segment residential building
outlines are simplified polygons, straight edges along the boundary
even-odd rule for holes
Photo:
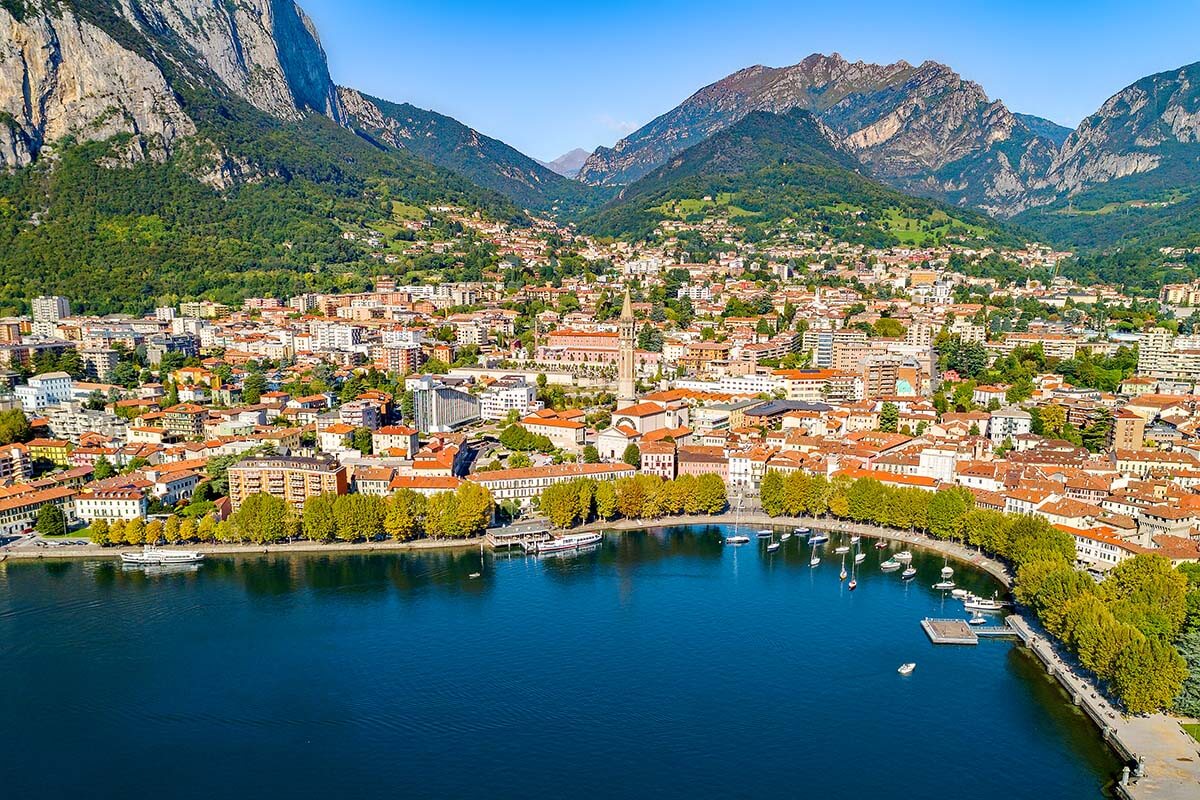
[[[324,494],[345,494],[348,490],[347,469],[331,459],[291,457],[250,458],[231,466],[228,471],[230,501],[235,511],[249,495],[262,492],[284,500],[299,509],[308,498]]]

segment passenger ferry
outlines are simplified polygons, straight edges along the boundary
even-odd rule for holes
[[[123,563],[138,566],[156,566],[200,563],[204,558],[204,554],[196,551],[163,550],[151,545],[144,545],[142,552],[122,552],[120,556]]]
[[[596,532],[567,534],[550,540],[532,543],[531,552],[540,554],[577,549],[598,543],[602,540],[602,533]]]

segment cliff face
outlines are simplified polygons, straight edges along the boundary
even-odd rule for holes
[[[177,91],[183,83],[220,93],[227,92],[280,119],[296,119],[312,111],[341,122],[344,115],[312,23],[291,0],[61,0],[55,3],[28,2],[23,6],[0,6],[0,162],[9,167],[32,163],[46,145],[68,135],[80,140],[106,140],[123,133],[131,137],[123,153],[130,159],[165,159],[179,140],[197,132]]]
[[[1074,194],[1097,184],[1155,170],[1174,155],[1191,151],[1193,161],[1200,141],[1200,62],[1175,70],[1146,77],[1112,96],[1096,113],[1085,119],[1067,139],[1050,167],[1046,180],[1048,188],[1056,192]]]

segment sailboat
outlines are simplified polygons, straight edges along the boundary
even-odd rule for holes
[[[733,534],[724,538],[724,543],[730,545],[739,545],[749,543],[750,539],[748,536],[739,533],[740,525],[740,513],[742,508],[741,499],[739,498],[735,511],[735,526]]]
[[[781,535],[780,540],[784,542],[788,541],[792,536],[792,532],[785,532]]]
[[[866,560],[866,554],[859,549],[856,544],[856,550],[854,558],[854,564],[859,564]]]
[[[766,550],[769,553],[773,553],[777,551],[781,547],[781,543],[777,541],[776,542],[772,536],[772,541],[767,545]]]
[[[885,561],[881,562],[880,567],[881,571],[888,572],[894,571],[900,568],[901,564],[893,558],[890,558]]]
[[[852,564],[851,577],[848,587],[849,591],[853,591],[857,588],[856,567],[858,562],[856,559],[853,566]]]
[[[952,578],[954,570],[948,566],[948,560],[944,562],[944,566],[941,571],[941,580],[933,585],[933,588],[944,591],[955,589],[955,584]]]
[[[480,552],[481,560],[480,571],[470,573],[468,576],[469,579],[477,579],[481,577],[484,564],[484,547],[481,541],[480,548]]]
[[[845,558],[843,554],[839,576],[839,580],[845,580],[848,575],[845,565]]]
[[[815,567],[820,564],[820,559],[818,551],[815,545],[812,550],[812,554],[810,558],[810,567]]]

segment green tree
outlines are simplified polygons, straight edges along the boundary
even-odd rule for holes
[[[111,543],[109,522],[105,519],[101,518],[93,521],[89,528],[89,536],[92,543],[101,546],[106,546]]]
[[[727,505],[727,491],[725,483],[718,474],[707,473],[699,476],[697,480],[697,504],[699,512],[714,515],[724,511]]]
[[[851,519],[860,522],[879,522],[882,518],[885,507],[884,486],[875,478],[859,478],[850,485],[847,491],[848,514]]]
[[[434,494],[428,499],[425,526],[426,534],[432,538],[439,539],[449,538],[456,535],[455,530],[457,522],[457,498],[454,492],[447,491]]]
[[[67,529],[65,516],[61,508],[52,503],[45,503],[39,508],[34,528],[41,536],[61,536],[66,534]]]
[[[600,455],[598,450],[594,444],[586,444],[582,451],[582,457],[583,463],[599,463],[600,459]]]
[[[340,496],[334,501],[333,509],[337,538],[342,541],[351,542],[376,539],[383,534],[384,506],[381,498],[369,495],[353,494]]]
[[[530,467],[533,463],[531,458],[527,453],[521,452],[516,452],[509,457],[508,462],[508,467],[513,469],[526,468]]]
[[[1177,642],[1178,651],[1187,666],[1188,676],[1183,682],[1174,702],[1174,708],[1177,713],[1193,717],[1200,717],[1200,628],[1194,628],[1184,633]]]
[[[764,512],[773,517],[781,515],[784,509],[784,492],[785,482],[782,475],[777,470],[768,470],[761,481],[760,488],[760,502]]]
[[[597,517],[603,520],[612,520],[617,514],[617,493],[613,482],[605,480],[598,483],[594,497]]]
[[[285,540],[287,532],[286,522],[290,509],[284,500],[265,493],[260,492],[248,495],[230,519],[232,531],[241,540],[259,544],[277,543]]]
[[[248,404],[257,404],[260,400],[262,394],[267,390],[267,382],[265,377],[261,372],[253,371],[248,374],[243,381],[242,392],[242,401]]]
[[[622,455],[622,461],[627,464],[635,468],[640,468],[641,459],[640,456],[640,449],[636,443],[630,442],[625,449]]]
[[[355,429],[352,435],[352,447],[364,455],[369,455],[372,451],[372,433],[370,429],[365,427],[360,427]]]
[[[334,512],[334,506],[337,495],[329,493],[325,493],[310,497],[305,501],[302,513],[302,531],[305,538],[313,541],[328,542],[335,540],[337,527]]]
[[[928,531],[937,538],[948,539],[959,538],[967,512],[974,506],[973,496],[966,489],[955,488],[936,492],[930,500],[928,514]]]
[[[1142,639],[1123,649],[1113,663],[1112,682],[1114,688],[1128,710],[1133,713],[1149,713],[1171,706],[1187,677],[1187,665],[1176,650],[1166,643],[1155,639]]]
[[[103,480],[111,477],[116,474],[116,470],[112,463],[103,455],[100,455],[94,463],[92,478],[96,480]]]
[[[11,409],[0,412],[0,445],[6,445],[11,443],[28,441],[33,434],[28,420],[21,409]]]
[[[895,403],[889,402],[885,402],[881,408],[879,419],[880,430],[884,432],[893,433],[897,432],[898,427],[899,411]]]
[[[472,481],[464,481],[455,491],[457,501],[456,514],[456,536],[467,538],[482,534],[492,520],[494,504],[491,494],[485,487]]]
[[[427,497],[411,489],[400,489],[389,498],[383,524],[385,533],[397,541],[408,541],[416,538],[422,534],[427,502]]]
[[[1100,586],[1100,594],[1116,618],[1133,625],[1146,636],[1168,642],[1172,641],[1181,631],[1187,614],[1187,579],[1184,574],[1172,568],[1170,561],[1160,555],[1144,553],[1122,562],[1113,569]]]

